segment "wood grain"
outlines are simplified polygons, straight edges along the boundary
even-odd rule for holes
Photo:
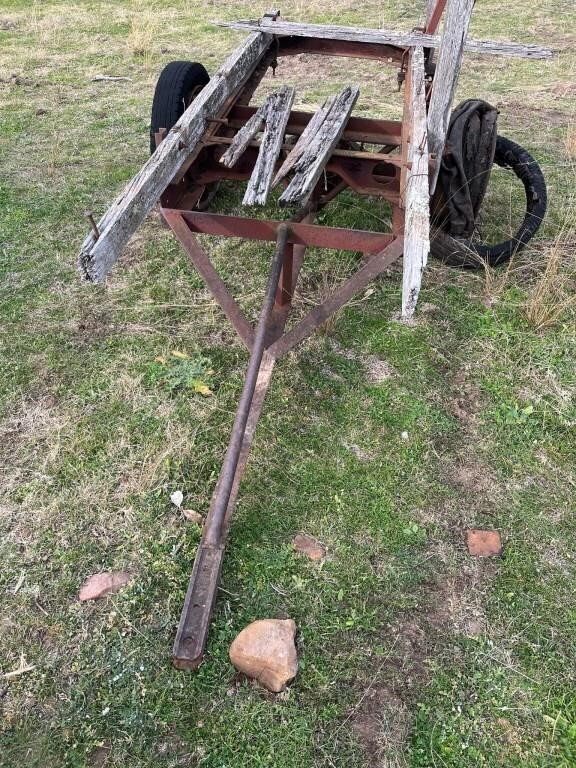
[[[153,207],[165,189],[191,154],[199,150],[199,145],[211,118],[218,117],[228,98],[244,84],[270,45],[272,37],[261,30],[251,34],[230,56],[221,68],[194,100],[154,153],[111,205],[98,224],[100,236],[97,240],[91,231],[82,244],[79,259],[79,265],[82,276],[89,281],[101,282],[122,251],[127,242]]]
[[[433,83],[428,114],[428,142],[430,154],[438,160],[442,157],[454,96],[458,81],[469,23],[475,0],[448,0],[441,44]],[[430,193],[434,193],[441,163],[437,162],[430,178]]]
[[[244,20],[224,22],[219,20],[213,23],[222,26],[244,31],[265,30],[278,37],[291,36],[391,45],[402,49],[420,45],[425,48],[440,48],[440,37],[436,35],[429,35],[418,32],[404,32],[392,30],[326,25],[304,24],[282,21],[273,22],[264,18],[257,21]],[[543,59],[551,58],[555,55],[552,50],[536,45],[503,41],[484,41],[468,39],[465,46],[466,52],[512,57],[516,58]]]
[[[403,263],[402,302],[402,317],[408,319],[412,317],[416,306],[421,285],[423,272],[430,248],[429,197],[429,186],[428,175],[429,159],[426,114],[424,55],[422,47],[416,47],[411,50],[407,83],[409,100],[408,107],[409,121],[411,126],[407,158],[409,169],[406,176],[405,203],[405,225]]]
[[[347,86],[335,99],[318,129],[312,137],[299,158],[294,165],[294,176],[280,198],[280,205],[304,205],[309,198],[344,130],[349,117],[359,94],[359,88],[355,86]]]
[[[247,206],[256,205],[265,205],[272,184],[272,180],[277,163],[284,141],[284,137],[295,93],[294,87],[284,86],[274,94],[266,112],[265,129],[258,156],[243,199],[243,205]]]

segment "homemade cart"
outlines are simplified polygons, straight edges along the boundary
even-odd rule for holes
[[[497,264],[536,231],[546,206],[545,187],[533,159],[513,143],[497,144],[494,109],[467,103],[465,129],[451,133],[450,112],[464,51],[527,58],[549,58],[552,52],[535,46],[465,39],[474,0],[434,0],[430,5],[425,27],[405,33],[373,29],[288,23],[274,10],[258,20],[226,24],[250,34],[211,79],[200,64],[176,61],[166,67],[158,82],[152,112],[151,157],[97,224],[91,217],[92,230],[81,247],[80,267],[85,280],[101,282],[136,229],[159,199],[162,214],[251,354],[229,445],[204,525],[174,645],[173,662],[179,668],[194,669],[202,659],[220,575],[227,532],[253,437],[276,360],[302,341],[393,262],[403,256],[402,313],[405,318],[413,314],[430,246],[430,210],[445,211],[448,224],[434,235],[445,256],[465,265],[470,253],[483,255],[471,242],[470,216],[477,215],[492,162],[511,166],[525,186],[527,213],[516,240],[486,257]],[[352,116],[359,88],[352,85],[327,100],[315,114],[291,110],[295,91],[283,86],[258,107],[249,105],[254,91],[269,69],[275,71],[281,58],[301,53],[371,59],[398,68],[398,83],[404,87],[402,122]],[[256,328],[250,324],[197,240],[197,233],[246,238],[276,244],[263,304]],[[359,270],[289,330],[285,330],[307,246],[354,251],[365,255]],[[391,205],[391,232],[378,232],[314,225],[315,214],[347,187],[360,195],[381,197]],[[274,220],[212,213],[208,210],[219,181],[246,181],[245,206],[264,204],[273,186],[284,185],[278,203],[291,214]],[[457,187],[437,183],[444,159],[453,157],[471,178],[455,175]],[[456,217],[449,207],[465,187],[468,223],[451,230]],[[484,168],[470,175],[477,152],[471,152],[470,140],[483,150]],[[442,37],[434,34],[447,5]],[[456,149],[456,137],[466,138]],[[444,152],[447,138],[452,148]]]

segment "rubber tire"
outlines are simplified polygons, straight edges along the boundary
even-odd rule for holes
[[[547,194],[545,180],[539,165],[526,150],[514,142],[498,135],[494,161],[500,167],[510,168],[521,181],[524,187],[526,198],[526,213],[523,221],[514,238],[499,244],[489,246],[466,239],[455,238],[441,229],[433,228],[431,234],[431,255],[452,266],[467,268],[479,268],[486,264],[493,267],[508,261],[514,254],[522,250],[539,229],[547,209]]]
[[[153,99],[150,128],[150,150],[152,155],[156,149],[155,134],[163,127],[168,131],[175,125],[191,101],[190,95],[196,90],[200,90],[211,80],[203,64],[185,61],[173,61],[166,65],[162,71],[157,82]]]

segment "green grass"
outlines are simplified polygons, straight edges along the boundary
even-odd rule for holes
[[[225,450],[247,356],[169,232],[152,216],[134,239],[103,288],[80,284],[74,264],[90,207],[98,215],[146,158],[149,109],[156,76],[170,59],[200,59],[213,72],[241,36],[210,24],[210,19],[254,17],[264,10],[251,3],[177,2],[151,9],[142,2],[27,3],[5,0],[0,13],[0,305],[0,535],[2,607],[0,614],[0,767],[66,768],[207,766],[476,768],[576,766],[574,549],[576,331],[571,306],[544,332],[530,324],[525,305],[541,278],[546,255],[562,229],[565,246],[557,284],[570,295],[574,285],[574,158],[567,138],[574,123],[574,8],[560,0],[542,6],[486,0],[475,8],[472,35],[545,42],[561,51],[555,61],[542,63],[472,57],[466,62],[457,98],[484,97],[500,108],[500,131],[525,146],[541,163],[549,186],[550,214],[533,247],[496,274],[461,273],[430,262],[414,325],[398,323],[400,273],[393,269],[317,335],[277,365],[235,515],[205,663],[194,676],[172,669],[170,651],[199,535],[168,500],[174,489],[185,493],[185,506],[205,513]],[[292,616],[298,625],[299,675],[287,691],[275,697],[235,674],[226,654],[233,637],[254,618]],[[286,18],[412,28],[422,18],[415,3],[293,2],[281,8]],[[256,318],[270,259],[268,247],[219,239],[210,245],[216,263],[251,318]],[[277,80],[298,85],[297,104],[310,107],[353,77],[340,61],[327,61],[322,79],[315,61],[278,69]],[[352,71],[362,90],[357,113],[400,116],[394,70],[356,62]],[[315,302],[355,268],[355,256],[313,250],[302,269],[302,293]],[[345,194],[321,216],[326,223],[379,229],[390,218],[386,207]],[[117,567],[134,572],[133,584],[101,602],[78,603],[78,589],[88,574]],[[505,556],[495,561],[471,560],[463,542],[466,527],[497,528],[505,540]],[[507,177],[490,196],[489,235],[507,235],[513,210]],[[321,539],[329,553],[321,568],[295,555],[290,540],[299,530]],[[237,190],[226,187],[216,201],[221,210],[240,209]],[[127,75],[132,82],[92,83],[95,74]],[[211,388],[213,397],[193,392],[197,379]],[[22,659],[33,668],[12,678]],[[175,363],[174,350],[188,354],[188,363]]]

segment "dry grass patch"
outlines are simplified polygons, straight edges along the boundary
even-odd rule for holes
[[[576,237],[572,222],[568,217],[576,217],[576,206],[572,204],[568,210],[566,224],[547,249],[544,269],[539,278],[531,288],[525,304],[525,314],[528,321],[536,330],[543,330],[555,325],[573,313],[576,303],[576,295],[574,291],[574,271],[576,267],[575,253]]]
[[[572,122],[568,125],[565,139],[564,144],[565,153],[569,160],[576,160],[576,122]]]
[[[151,57],[153,49],[154,41],[158,32],[158,24],[154,9],[143,7],[137,11],[131,22],[130,31],[127,38],[127,45],[128,49],[134,56],[141,57],[147,62]]]

